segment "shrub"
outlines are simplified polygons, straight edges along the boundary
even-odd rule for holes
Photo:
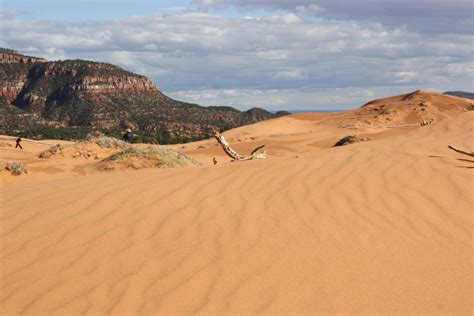
[[[145,148],[138,148],[130,146],[125,149],[114,154],[102,160],[99,164],[99,169],[106,170],[114,170],[116,165],[120,165],[126,168],[140,169],[153,167],[164,168],[182,167],[189,164],[199,165],[199,163],[182,153],[176,152],[168,148],[159,146],[149,146]]]
[[[86,139],[94,142],[99,146],[102,148],[125,148],[130,147],[130,144],[116,138],[107,136],[101,133],[97,133],[93,134],[89,134]]]
[[[17,176],[23,174],[23,173],[26,174],[28,173],[28,168],[24,165],[22,163],[16,162],[8,162],[5,167],[6,170],[10,171],[11,174]]]
[[[62,146],[59,144],[57,144],[46,150],[45,150],[39,154],[39,158],[46,159],[61,152],[62,152],[63,146]]]

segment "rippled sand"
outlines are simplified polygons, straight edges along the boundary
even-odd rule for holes
[[[234,146],[244,152],[260,144],[267,144],[268,160],[230,163],[213,141],[188,144],[180,148],[205,163],[204,167],[85,173],[81,166],[88,161],[67,158],[42,161],[34,156],[48,146],[25,143],[25,151],[19,152],[11,148],[0,148],[1,160],[18,159],[31,167],[32,174],[15,178],[2,173],[0,238],[1,248],[0,311],[6,315],[38,315],[113,314],[117,315],[199,313],[208,314],[253,313],[304,314],[427,314],[468,315],[473,313],[474,255],[473,249],[474,161],[447,149],[448,144],[474,149],[473,130],[474,112],[466,112],[430,126],[402,129],[379,134],[369,130],[374,140],[337,148],[329,148],[336,140],[351,131],[316,124],[322,117],[293,116],[240,128],[225,134]],[[217,157],[218,165],[212,166],[212,157]]]

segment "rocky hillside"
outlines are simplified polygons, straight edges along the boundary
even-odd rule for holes
[[[169,143],[201,139],[208,137],[216,130],[223,130],[268,119],[276,116],[267,111],[257,108],[244,112],[228,107],[204,107],[174,100],[165,95],[146,77],[129,72],[110,64],[79,60],[71,60],[48,62],[43,59],[21,55],[11,50],[0,49],[0,133],[15,133],[20,131],[29,136],[44,137],[73,138],[95,129],[110,134],[118,135],[126,128],[132,128],[142,141]]]
[[[454,96],[471,99],[474,99],[474,93],[462,91],[449,91],[442,93],[444,94]]]

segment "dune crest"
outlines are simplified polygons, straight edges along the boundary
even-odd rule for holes
[[[467,111],[474,110],[474,106],[472,100],[448,95],[419,90],[410,93],[371,101],[355,110],[344,112],[329,119],[324,122],[325,124],[329,123],[343,125],[355,124],[361,125],[386,126],[393,126],[407,124],[418,124],[424,120],[438,122],[457,114]]]

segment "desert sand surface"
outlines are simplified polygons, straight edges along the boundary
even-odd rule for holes
[[[459,109],[453,110],[440,95],[424,92],[425,96],[418,95],[429,107],[420,115],[400,97],[382,101],[375,106],[400,102],[390,108],[391,121],[365,113],[369,105],[354,111],[329,114],[297,114],[227,131],[224,135],[238,152],[246,153],[265,143],[268,159],[231,163],[214,139],[170,147],[187,153],[204,165],[180,168],[98,171],[88,167],[94,161],[69,155],[40,160],[38,154],[58,141],[39,143],[25,141],[23,152],[8,146],[0,147],[0,162],[19,161],[30,167],[29,175],[14,176],[1,171],[0,256],[0,310],[2,315],[62,315],[237,314],[373,314],[417,314],[472,315],[474,311],[474,251],[473,247],[474,209],[474,159],[449,150],[448,143],[468,150],[474,150],[474,111],[468,111],[470,104],[466,99],[448,97]],[[340,147],[331,146],[345,135],[363,135],[371,140]],[[421,126],[414,119],[434,119],[433,125]],[[15,143],[11,138],[0,137],[0,141]],[[395,123],[408,126],[394,128]]]

